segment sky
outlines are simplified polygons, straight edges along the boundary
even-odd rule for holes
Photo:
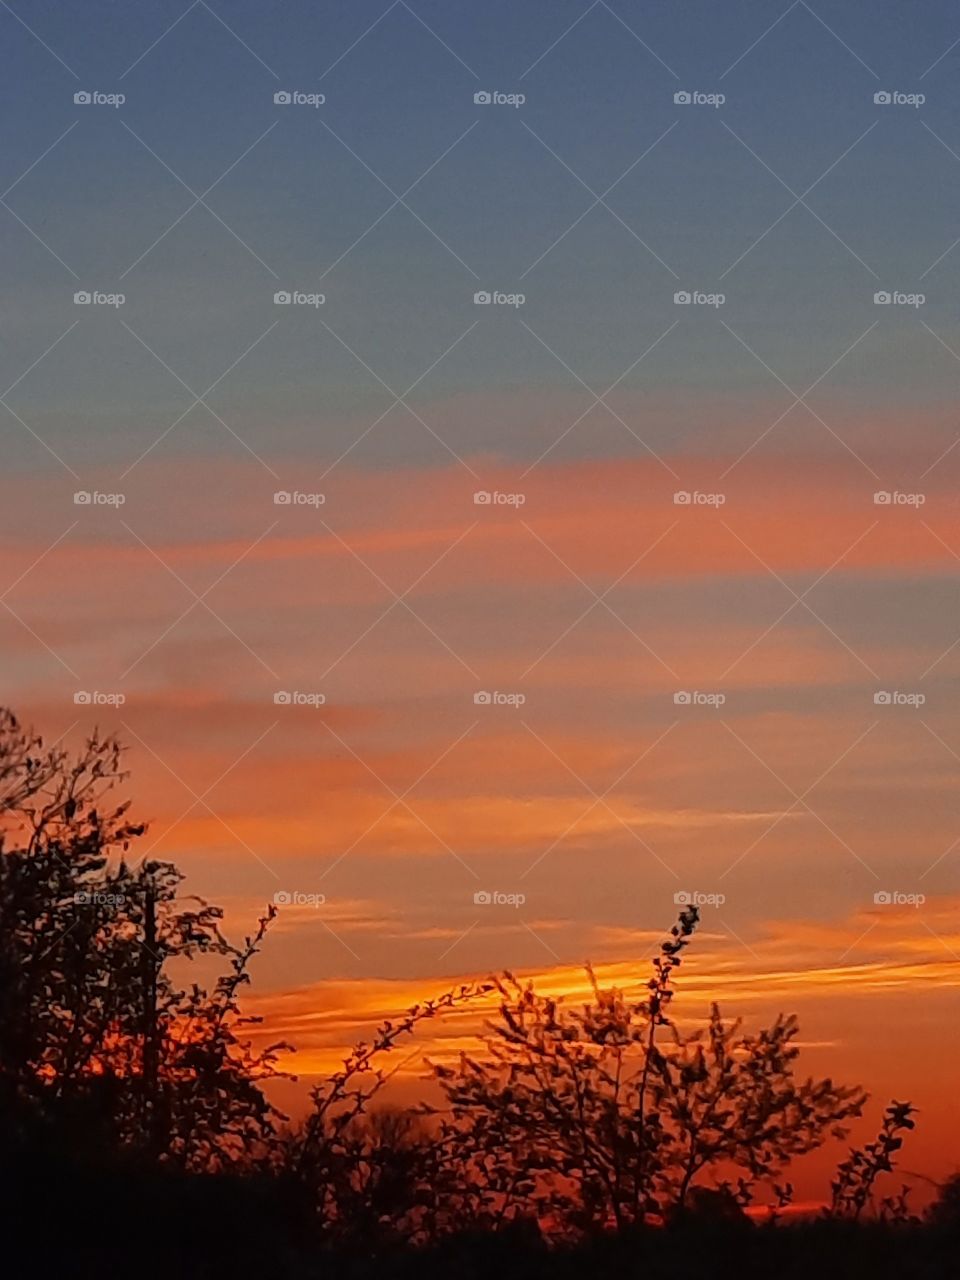
[[[783,1009],[800,1012],[808,1069],[862,1082],[877,1099],[911,1097],[923,1111],[910,1166],[935,1177],[955,1168],[960,1122],[946,1067],[955,1060],[960,941],[958,486],[960,20],[951,4],[603,0],[111,3],[0,5],[0,109],[7,125],[0,193],[0,698],[53,739],[77,745],[96,723],[125,739],[136,811],[151,824],[140,851],[178,862],[190,891],[222,903],[239,933],[273,900],[281,912],[257,971],[255,1009],[298,1045],[306,1079],[390,1011],[504,966],[576,995],[584,959],[626,986],[643,980],[651,949],[687,899],[702,904],[703,927],[683,969],[683,1017],[701,1018],[713,997],[753,1025]],[[451,1053],[479,1032],[478,1014],[435,1031],[423,1052]]]

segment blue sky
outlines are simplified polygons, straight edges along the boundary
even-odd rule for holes
[[[0,100],[11,125],[6,155],[7,203],[52,252],[6,210],[0,227],[0,252],[9,299],[0,363],[6,386],[77,318],[71,294],[83,287],[126,293],[121,318],[198,393],[258,342],[213,396],[220,412],[261,450],[336,452],[339,441],[324,419],[379,412],[389,402],[372,369],[399,395],[478,320],[479,324],[414,392],[418,405],[494,390],[584,394],[576,376],[600,392],[656,343],[619,388],[696,397],[780,395],[773,372],[801,392],[879,317],[882,323],[822,387],[887,404],[899,397],[934,401],[955,392],[955,362],[907,309],[877,316],[874,290],[925,291],[924,320],[951,346],[960,252],[949,254],[960,187],[956,114],[954,27],[949,5],[925,5],[922,24],[902,4],[849,4],[823,15],[802,4],[425,4],[255,4],[205,5],[84,6],[36,4],[23,21],[0,13],[10,58]],[[9,402],[52,446],[80,460],[110,462],[119,439],[149,442],[191,397],[110,313],[90,314]],[[453,449],[531,459],[543,445],[535,426],[445,422]],[[686,404],[652,428],[657,448],[710,449],[710,433]],[[276,313],[274,289],[322,290],[328,298],[321,313]],[[477,313],[471,299],[479,287],[524,292],[522,312]],[[671,299],[678,288],[724,292],[724,310],[677,313]],[[282,88],[327,95],[323,108],[274,106],[272,94]],[[127,95],[122,108],[73,106],[77,88]],[[879,89],[926,94],[922,108],[874,106]],[[526,94],[523,107],[473,105],[477,89]],[[677,89],[726,94],[722,107],[674,105]],[[47,464],[22,430],[10,442],[18,465]],[[574,451],[615,454],[604,434]],[[427,436],[415,447],[422,462],[438,455]],[[408,199],[368,230],[414,182]],[[215,182],[206,202],[172,225]],[[767,231],[814,182],[810,195]],[[207,449],[201,430],[187,448]]]

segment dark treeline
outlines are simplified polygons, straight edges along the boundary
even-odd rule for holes
[[[182,895],[179,871],[169,863],[136,859],[136,841],[145,831],[111,795],[124,776],[118,742],[95,734],[76,757],[41,740],[6,711],[0,714],[0,1202],[10,1242],[31,1274],[214,1277],[256,1272],[268,1277],[411,1276],[643,1276],[656,1267],[675,1278],[734,1275],[955,1276],[960,1274],[960,1183],[948,1182],[925,1215],[914,1215],[902,1188],[886,1189],[904,1135],[915,1125],[909,1103],[890,1103],[874,1140],[841,1160],[822,1215],[804,1221],[790,1214],[792,1162],[832,1139],[843,1139],[868,1102],[863,1089],[798,1074],[795,1017],[750,1034],[714,1008],[705,1026],[688,1034],[671,1017],[675,973],[698,925],[696,909],[685,909],[659,949],[638,997],[593,983],[590,1000],[576,1006],[543,997],[508,973],[448,992],[385,1023],[312,1091],[307,1120],[295,1127],[268,1101],[268,1082],[288,1074],[290,1045],[259,1045],[239,1000],[274,914],[272,907],[240,945],[224,937],[220,909]],[[432,1068],[440,1103],[400,1111],[381,1104],[400,1047],[424,1024],[481,1000],[497,1005],[479,1052]],[[178,982],[187,960],[219,959],[223,975],[210,987]]]

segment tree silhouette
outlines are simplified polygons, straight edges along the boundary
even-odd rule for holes
[[[266,1157],[276,1144],[278,1115],[265,1099],[260,1083],[276,1074],[280,1044],[255,1052],[245,1037],[237,998],[273,913],[271,909],[241,948],[234,947],[220,934],[221,909],[177,896],[182,876],[171,864],[149,860],[131,868],[127,851],[145,827],[127,818],[128,804],[109,805],[109,791],[124,778],[118,741],[94,733],[76,758],[23,730],[11,712],[0,712],[0,1116],[8,1143],[51,1145],[63,1151],[118,1151],[192,1170],[211,1170]],[[197,984],[183,990],[170,976],[171,963],[203,955],[222,956],[229,970],[209,992]]]

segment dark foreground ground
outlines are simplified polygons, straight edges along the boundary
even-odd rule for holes
[[[229,1280],[257,1276],[267,1280],[473,1280],[655,1280],[854,1280],[960,1280],[960,1227],[802,1222],[782,1226],[692,1222],[674,1228],[600,1239],[570,1250],[549,1249],[531,1232],[454,1237],[436,1248],[414,1252],[324,1251],[294,1193],[277,1184],[201,1178],[177,1179],[32,1168],[19,1165],[0,1170],[0,1218],[4,1243],[3,1275],[107,1280],[119,1276],[143,1280]]]
[[[363,1257],[296,1248],[247,1224],[211,1223],[209,1235],[180,1230],[176,1222],[156,1223],[154,1233],[142,1238],[115,1231],[108,1211],[99,1225],[80,1239],[52,1241],[49,1234],[15,1233],[16,1245],[7,1253],[19,1254],[21,1270],[10,1269],[7,1275],[74,1278],[128,1276],[154,1280],[234,1280],[238,1277],[262,1276],[274,1280],[532,1280],[626,1280],[661,1277],[665,1280],[795,1280],[912,1280],[956,1280],[960,1275],[960,1242],[907,1231],[894,1234],[866,1228],[851,1232],[801,1228],[755,1231],[751,1235],[693,1230],[664,1233],[656,1240],[628,1239],[600,1241],[573,1251],[549,1251],[502,1238],[455,1238],[435,1250],[392,1256]],[[173,1239],[157,1239],[160,1232],[169,1232]]]

